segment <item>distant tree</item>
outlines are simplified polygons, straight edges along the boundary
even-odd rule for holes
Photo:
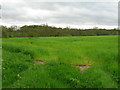
[[[53,36],[57,37],[55,36],[90,36],[105,35],[116,35],[118,34],[118,30],[113,29],[109,30],[103,29],[99,29],[98,27],[94,27],[91,29],[71,29],[70,27],[62,28],[59,27],[59,28],[53,26],[49,26],[45,24],[43,25],[29,25],[29,26],[27,25],[20,27],[21,28],[16,30],[16,28],[19,28],[16,26],[12,26],[9,28],[8,28],[4,26],[2,26],[3,30],[2,31],[3,37],[42,37]]]
[[[100,28],[96,27],[93,27],[93,30],[98,30]]]

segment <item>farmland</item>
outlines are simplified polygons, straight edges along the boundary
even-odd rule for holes
[[[118,36],[76,36],[72,37],[71,36],[67,37],[31,37],[7,38],[3,38],[2,43],[2,59],[3,57],[2,68],[3,72],[2,73],[2,82],[3,88],[117,88],[118,86],[117,81],[118,83],[118,58],[117,60],[118,52]],[[82,66],[89,66],[83,70],[81,69]]]

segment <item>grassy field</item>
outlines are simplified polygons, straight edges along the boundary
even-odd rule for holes
[[[3,81],[3,88],[117,88],[118,86],[117,81],[118,83],[118,62],[117,58],[118,48],[118,36],[82,36],[78,37],[40,37],[12,38],[4,38],[2,43],[3,47],[2,49],[3,65],[3,77],[2,75]],[[77,67],[79,65],[87,65],[90,67],[83,70],[79,70],[81,69]]]

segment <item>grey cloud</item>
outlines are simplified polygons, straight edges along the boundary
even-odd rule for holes
[[[84,3],[86,2],[81,2],[77,3],[73,2],[37,2],[29,2],[24,0],[19,3],[9,3],[11,4],[6,3],[6,5],[4,2],[3,9],[3,22],[6,23],[23,23],[32,22],[33,24],[36,23],[40,24],[44,23],[57,24],[72,24],[85,25],[89,24],[90,25],[98,24],[99,25],[116,25],[117,27],[117,3],[102,3],[95,2],[97,3],[90,2]]]

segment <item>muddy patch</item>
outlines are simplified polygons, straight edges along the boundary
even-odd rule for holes
[[[82,71],[83,71],[88,68],[90,68],[90,65],[73,65],[78,68]]]
[[[44,64],[46,63],[42,60],[35,60],[35,64]]]

